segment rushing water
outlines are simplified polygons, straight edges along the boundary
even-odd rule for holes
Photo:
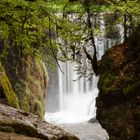
[[[99,78],[94,76],[92,79],[92,81],[87,81],[87,79],[82,77],[78,81],[78,75],[74,70],[74,66],[77,64],[73,64],[69,62],[65,63],[61,63],[61,67],[63,70],[65,74],[64,74],[60,71],[58,72],[59,82],[59,90],[57,98],[59,103],[59,107],[57,111],[52,113],[48,113],[48,111],[45,115],[46,120],[49,121],[59,123],[77,123],[87,121],[91,118],[96,116],[96,110],[95,103],[95,99],[98,93],[97,85],[98,79]],[[55,100],[52,100],[52,102],[55,102]]]

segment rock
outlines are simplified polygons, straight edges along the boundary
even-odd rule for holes
[[[128,43],[118,45],[113,47],[107,51],[100,62],[100,76],[98,85],[99,91],[100,89],[99,95],[96,101],[97,111],[97,118],[102,127],[107,130],[108,134],[109,134],[110,140],[139,140],[140,138],[140,112],[140,100],[139,96],[140,78],[140,44],[138,39],[140,38],[140,33],[134,35],[136,36],[136,37]]]
[[[16,109],[7,105],[1,104],[0,105],[0,139],[2,134],[2,140],[8,140],[9,137],[13,137],[13,140],[19,139],[22,140],[22,139],[25,140],[32,139],[29,137],[36,137],[36,139],[35,140],[43,139],[41,140],[77,140],[79,139],[58,127],[41,120],[39,117],[30,113],[28,113],[24,111]]]
[[[98,120],[96,118],[92,118],[87,122],[94,123],[98,123]]]
[[[42,140],[38,138],[33,138],[21,135],[13,133],[9,133],[1,132],[0,130],[0,140]]]
[[[43,118],[45,111],[44,101],[44,97],[46,93],[46,89],[47,83],[48,78],[46,70],[42,63],[41,59],[33,56],[25,56],[20,60],[21,62],[19,63],[17,58],[18,54],[11,49],[7,56],[4,57],[4,60],[0,60],[0,67],[2,67],[2,70],[0,70],[0,77],[8,77],[4,79],[7,80],[8,78],[8,81],[1,83],[0,84],[1,85],[4,87],[6,82],[8,85],[8,88],[3,90],[3,91],[0,89],[6,97],[7,98],[7,102],[8,104],[13,106],[14,105],[17,109],[17,107],[28,112],[31,112]],[[13,94],[7,94],[11,92]],[[1,96],[0,99],[1,101]],[[17,101],[12,101],[15,100]],[[2,62],[2,66],[1,64]]]
[[[17,97],[14,92],[12,88],[11,84],[8,77],[7,76],[3,67],[0,61],[0,99],[2,99],[6,101],[7,101],[8,104],[14,107],[19,108],[19,105]]]

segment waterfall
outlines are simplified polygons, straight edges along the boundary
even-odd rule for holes
[[[86,116],[86,117],[91,115],[92,117],[95,116],[95,113],[91,113],[94,109],[93,107],[90,111],[90,109],[93,103],[95,107],[95,103],[93,101],[96,97],[98,92],[97,85],[98,77],[93,76],[95,77],[91,80],[93,81],[87,81],[87,79],[83,77],[78,80],[77,80],[79,75],[74,71],[74,68],[77,64],[69,62],[65,62],[67,63],[61,63],[61,66],[65,74],[65,76],[63,73],[59,71],[60,85],[60,92],[59,90],[60,99],[59,97],[60,103],[60,111],[68,111],[72,113],[78,114],[82,116]]]
[[[73,123],[87,121],[91,118],[96,116],[96,110],[95,103],[95,99],[98,93],[97,83],[98,81],[98,77],[94,76],[93,75],[92,81],[88,81],[86,78],[82,77],[78,80],[77,80],[79,75],[76,72],[74,68],[78,64],[69,62],[63,63],[61,61],[60,65],[64,73],[64,74],[59,70],[58,69],[59,85],[59,94],[58,98],[59,102],[59,108],[56,112],[52,113],[46,113],[45,116],[46,120],[51,122],[62,123]],[[52,102],[55,102],[55,100],[52,100]]]
[[[79,78],[79,76],[74,68],[78,66],[78,64],[74,63],[67,61],[69,62],[59,62],[61,69],[62,67],[63,74],[57,67],[55,70],[50,76],[51,82],[48,88],[47,92],[45,120],[52,123],[74,123],[84,122],[87,121],[92,118],[96,117],[96,113],[95,98],[97,97],[98,93],[97,83],[99,78],[94,75],[93,76],[90,81],[88,80],[84,77]],[[95,41],[96,46],[97,50],[97,57],[99,61],[105,52],[105,51],[113,45],[117,44],[123,41],[123,40],[118,41],[118,37],[111,38],[106,36],[103,34],[99,36],[96,36]],[[103,33],[105,29],[105,22],[102,17],[99,19],[100,29]],[[119,35],[122,34],[122,27],[118,27],[119,31]]]

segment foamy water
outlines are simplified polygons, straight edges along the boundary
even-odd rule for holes
[[[96,116],[95,97],[96,98],[98,91],[97,89],[93,91],[95,92],[94,96],[93,97],[93,93],[79,95],[74,97],[74,96],[67,95],[64,100],[66,105],[64,110],[63,111],[53,112],[55,113],[50,113],[46,112],[45,115],[45,120],[52,123],[62,124],[67,123],[76,123],[85,122],[92,118]]]
[[[86,116],[85,114],[85,116],[81,116],[81,114],[75,114],[77,113],[74,114],[73,112],[63,111],[62,112],[50,113],[46,113],[45,116],[45,120],[48,122],[54,123],[57,124],[55,123],[60,124],[66,124],[77,123],[84,122],[90,119],[91,117],[90,116]]]

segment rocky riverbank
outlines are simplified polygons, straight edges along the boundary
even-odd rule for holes
[[[38,116],[26,112],[18,109],[16,109],[7,105],[3,104],[0,103],[0,139],[3,140],[20,140],[43,140],[79,140],[73,135],[72,135],[58,127],[41,120]]]

